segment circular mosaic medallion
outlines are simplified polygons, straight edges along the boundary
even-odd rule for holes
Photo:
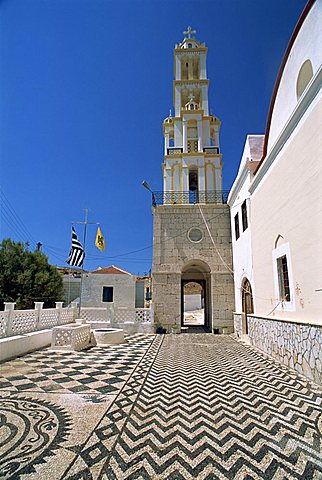
[[[19,476],[25,473],[30,473],[34,471],[32,464],[43,462],[44,457],[49,455],[58,445],[64,441],[69,430],[70,422],[66,413],[60,408],[54,405],[38,400],[18,398],[2,398],[0,401],[0,449],[3,453],[1,456],[0,479],[4,480]]]
[[[203,237],[202,231],[198,228],[194,227],[190,229],[188,233],[188,237],[191,242],[197,243],[201,241]]]

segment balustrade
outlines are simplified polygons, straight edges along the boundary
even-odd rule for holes
[[[14,310],[14,303],[7,303],[5,306],[5,311],[0,311],[0,338],[15,336],[51,328],[62,325],[74,322],[77,314],[77,308],[73,307],[65,308],[61,308],[61,302],[57,302],[56,308],[43,309],[38,301],[34,310]]]

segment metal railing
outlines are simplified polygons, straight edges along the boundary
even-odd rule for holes
[[[188,191],[177,191],[161,192],[157,191],[152,193],[152,204],[154,207],[158,205],[177,205],[210,204],[226,204],[227,202],[229,191],[194,191],[196,192]]]

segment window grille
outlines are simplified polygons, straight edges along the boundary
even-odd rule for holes
[[[188,153],[197,152],[198,150],[198,140],[188,140],[188,146],[187,144],[188,149]]]
[[[278,274],[279,294],[279,300],[281,301],[285,301],[289,302],[291,300],[290,297],[290,292],[289,277],[288,273],[287,258],[285,254],[284,256],[277,258],[277,270]]]

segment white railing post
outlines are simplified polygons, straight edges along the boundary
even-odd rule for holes
[[[40,330],[40,325],[41,315],[44,303],[45,302],[35,302],[35,310],[37,310],[36,330]]]
[[[61,321],[61,313],[63,306],[63,302],[55,302],[55,306],[58,311],[59,309],[58,316],[57,325],[59,325]]]
[[[15,308],[16,302],[4,302],[4,311],[8,311],[8,322],[6,330],[6,336],[10,336],[12,329],[13,312]]]
[[[71,308],[73,308],[73,320],[75,321],[77,319],[78,313],[78,309],[79,301],[75,300],[70,303]],[[79,316],[81,317],[81,312],[79,312]]]

